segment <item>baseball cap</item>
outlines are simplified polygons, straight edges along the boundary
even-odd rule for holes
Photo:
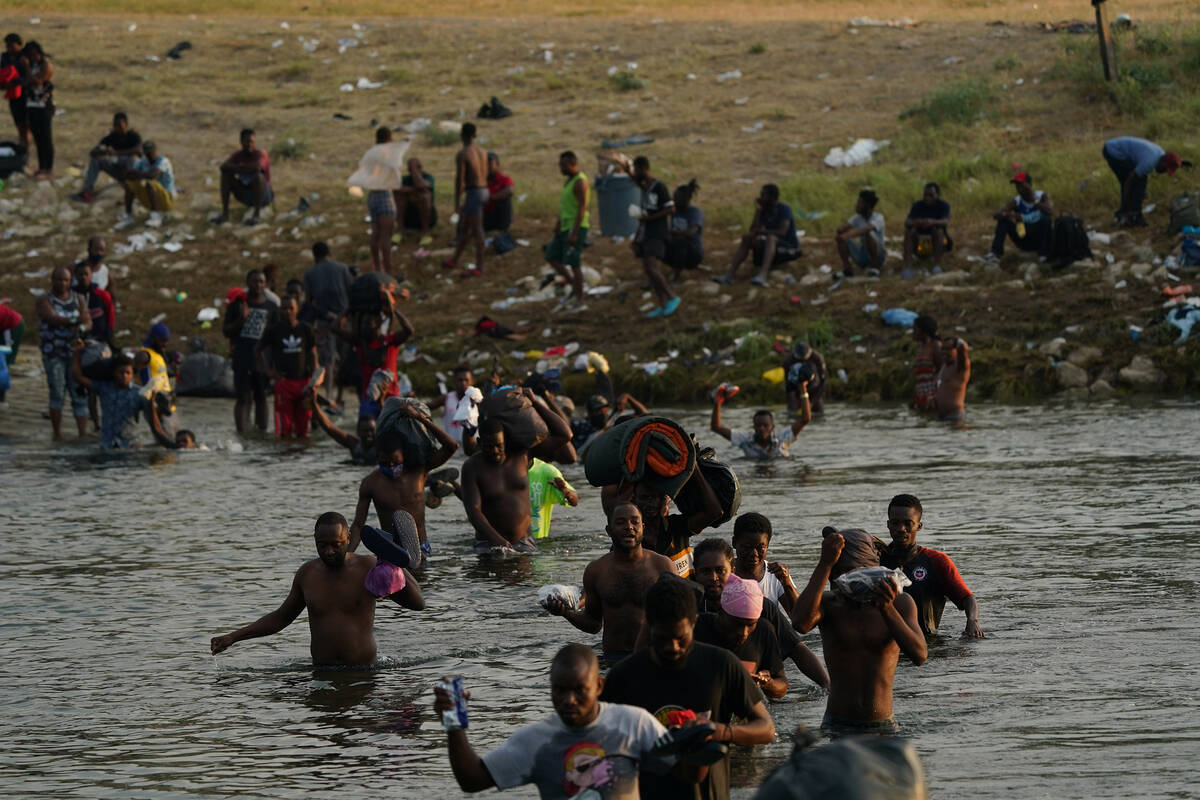
[[[148,332],[147,337],[144,342],[144,346],[150,346],[154,339],[170,339],[170,334],[168,326],[162,322],[158,322],[151,326]]]
[[[1183,163],[1180,154],[1176,152],[1167,152],[1163,157],[1165,170],[1167,174],[1173,176]]]
[[[1032,179],[1027,171],[1020,171],[1014,175],[1010,182],[1015,184],[1026,183],[1032,183]]]
[[[587,407],[589,411],[595,411],[606,408],[610,405],[610,401],[605,395],[599,394],[594,394],[587,400]]]

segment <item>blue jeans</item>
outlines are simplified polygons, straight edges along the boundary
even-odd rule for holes
[[[43,355],[43,363],[49,391],[49,410],[62,410],[69,396],[73,417],[84,418],[88,417],[87,394],[83,387],[76,383],[71,371],[71,360]]]

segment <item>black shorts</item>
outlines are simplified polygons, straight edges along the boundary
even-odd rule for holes
[[[27,99],[23,96],[17,99],[9,101],[10,112],[15,124],[19,128],[27,125]]]
[[[655,258],[661,261],[665,261],[666,251],[666,243],[663,239],[654,238],[644,240],[636,243],[635,251],[638,258],[645,258],[650,257]]]
[[[267,376],[259,370],[253,358],[241,358],[235,355],[232,360],[235,394],[240,397],[246,394],[252,394],[256,397],[265,396],[268,384]]]
[[[696,269],[701,263],[703,256],[702,251],[693,240],[682,237],[674,237],[668,241],[665,261],[676,270],[687,270]]]

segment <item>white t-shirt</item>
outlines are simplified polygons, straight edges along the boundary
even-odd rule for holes
[[[755,441],[753,431],[735,429],[730,431],[730,440],[732,444],[742,450],[745,456],[754,459],[765,460],[790,456],[790,445],[794,440],[794,435],[790,426],[784,428],[781,434],[777,429],[766,446],[761,445]]]
[[[763,578],[759,580],[759,584],[765,598],[778,602],[780,597],[785,594],[785,588],[781,581],[770,571],[766,571]]]
[[[878,212],[873,212],[869,220],[865,218],[860,214],[856,214],[848,220],[848,224],[855,229],[867,226],[869,225],[872,229],[867,235],[875,237],[879,253],[886,253],[886,248],[884,238],[884,233],[885,221],[883,215]]]
[[[665,729],[649,712],[641,708],[620,704],[600,703],[600,712],[592,724],[578,728],[570,728],[555,714],[519,729],[495,750],[483,756],[482,760],[498,789],[506,789],[531,783],[536,785],[543,800],[584,796],[601,800],[639,800],[638,765],[643,756],[650,751]]]
[[[443,419],[442,428],[448,434],[458,443],[462,444],[462,425],[453,420],[459,405],[460,399],[456,391],[450,390],[445,396],[443,408]]]

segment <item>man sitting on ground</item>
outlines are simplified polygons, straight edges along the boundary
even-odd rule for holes
[[[270,170],[270,161],[267,152],[256,147],[255,130],[246,127],[240,133],[240,147],[220,167],[220,188],[222,212],[211,221],[215,224],[223,224],[229,221],[230,196],[252,209],[252,216],[246,221],[247,225],[258,225],[262,208],[272,203],[274,199]]]
[[[997,222],[990,252],[984,257],[984,262],[998,264],[1003,256],[1005,239],[1010,237],[1020,251],[1036,251],[1041,261],[1048,260],[1052,241],[1054,208],[1049,197],[1044,191],[1032,189],[1032,178],[1027,171],[1020,171],[1011,180],[1017,190],[1017,195],[992,216]]]
[[[239,641],[272,635],[281,631],[307,609],[310,634],[310,651],[314,666],[374,666],[376,659],[376,646],[373,629],[376,601],[382,599],[367,588],[368,578],[377,566],[376,556],[349,553],[350,533],[345,517],[336,512],[326,512],[317,519],[313,533],[319,558],[308,561],[297,570],[289,594],[278,609],[231,633],[212,638],[210,648],[214,656]],[[419,584],[405,568],[402,580],[396,579],[389,587],[395,592],[383,596],[401,606],[413,610],[423,610],[425,605]]]
[[[173,209],[175,194],[175,186],[172,163],[165,157],[158,154],[155,143],[148,140],[142,144],[143,158],[137,160],[126,174],[124,185],[124,213],[116,227],[120,229],[131,226],[134,221],[132,214],[134,199],[150,210],[146,225],[150,227],[161,227],[164,215]]]
[[[435,178],[423,169],[422,161],[414,157],[407,160],[408,174],[402,177],[402,187],[393,192],[397,210],[398,222],[402,230],[420,230],[419,248],[425,248],[434,242],[430,230],[437,220],[435,202]],[[399,242],[403,240],[402,232],[394,236],[394,241]]]
[[[137,132],[130,129],[127,116],[124,112],[114,114],[111,131],[101,139],[98,145],[91,151],[82,189],[71,198],[84,202],[92,202],[95,197],[95,184],[101,172],[108,174],[119,183],[125,180],[127,170],[132,167],[135,161],[141,153],[141,137]]]
[[[899,731],[892,714],[892,687],[901,650],[918,666],[927,659],[927,646],[917,618],[916,605],[910,596],[897,590],[893,580],[881,580],[873,587],[871,603],[863,603],[824,589],[830,580],[852,570],[880,565],[874,538],[861,529],[824,530],[820,558],[792,613],[793,624],[804,634],[819,625],[831,683],[822,730],[834,736],[889,734]]]
[[[483,227],[486,232],[508,234],[513,220],[513,205],[514,181],[500,170],[500,163],[498,155],[491,151],[487,155],[487,178],[488,200],[483,207]]]
[[[925,184],[922,199],[913,204],[905,221],[905,232],[903,250],[904,277],[908,277],[914,254],[932,255],[934,275],[941,272],[941,261],[943,254],[951,249],[953,244],[946,230],[950,219],[950,205],[940,198],[940,188],[937,183],[932,182]]]
[[[865,189],[859,193],[854,214],[846,223],[837,229],[836,242],[844,276],[853,276],[855,266],[865,268],[867,276],[879,276],[887,255],[884,237],[885,221],[883,215],[875,210],[878,203],[878,196],[873,190]]]
[[[749,254],[753,251],[755,264],[760,267],[760,272],[750,280],[753,285],[765,286],[770,268],[799,257],[800,247],[792,209],[789,205],[780,201],[780,190],[776,184],[765,184],[755,202],[755,214],[748,233],[744,236],[731,262],[726,275],[713,278],[716,283],[731,284],[737,270]]]

